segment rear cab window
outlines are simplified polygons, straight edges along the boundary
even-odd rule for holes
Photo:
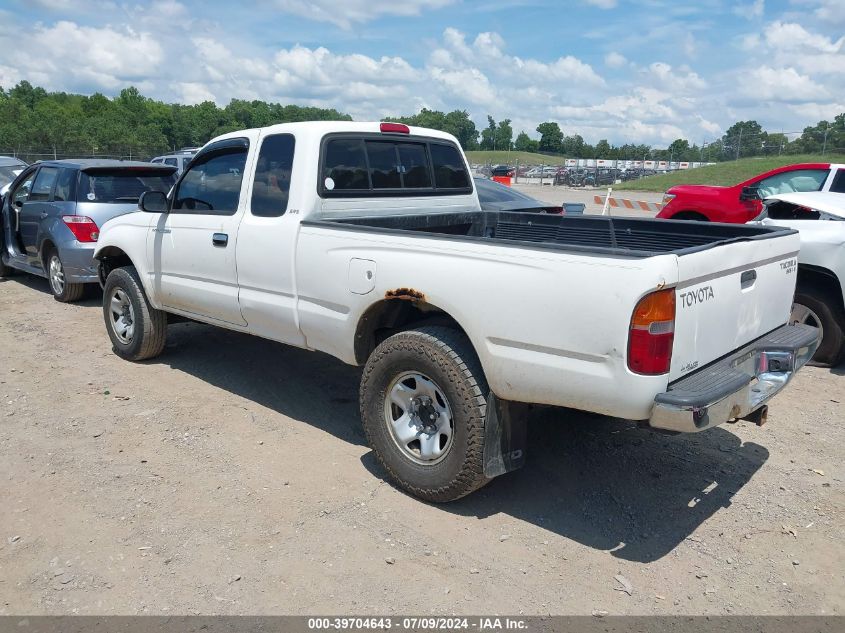
[[[446,140],[412,136],[400,138],[382,134],[338,134],[326,136],[323,142],[318,190],[321,197],[361,197],[445,195],[460,195],[472,193],[472,184],[466,164],[457,146]]]

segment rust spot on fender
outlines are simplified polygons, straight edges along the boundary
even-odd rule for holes
[[[385,294],[385,299],[394,299],[405,300],[414,302],[419,301],[425,301],[425,294],[412,288],[396,288],[398,289],[388,290]]]

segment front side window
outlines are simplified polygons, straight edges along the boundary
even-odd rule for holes
[[[199,156],[190,167],[181,181],[175,195],[171,211],[177,213],[217,215],[235,215],[238,207],[242,180],[247,154],[247,147],[238,146],[208,151],[205,156]]]
[[[17,206],[19,206],[28,200],[28,199],[36,173],[34,169],[16,188],[12,196],[13,203]]]
[[[253,215],[261,217],[281,217],[287,210],[295,143],[294,135],[286,134],[270,135],[262,141],[257,163],[251,198],[251,211]]]
[[[178,166],[178,162],[176,158],[166,158],[165,160],[164,158],[164,163],[171,166]]]
[[[53,186],[56,180],[59,169],[50,167],[42,167],[39,171],[32,188],[29,198],[29,202],[38,201],[48,201],[52,192]]]
[[[829,173],[829,170],[813,169],[804,169],[785,172],[771,176],[760,181],[756,185],[760,198],[765,198],[773,195],[796,192],[820,191]]]

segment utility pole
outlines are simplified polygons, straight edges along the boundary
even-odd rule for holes
[[[743,129],[740,125],[739,134],[739,139],[737,145],[736,156],[736,160],[738,160],[740,156],[741,145],[742,133]]]
[[[825,130],[823,142],[822,156],[824,156],[826,151],[826,146],[827,138],[829,130],[829,123],[828,123]]]

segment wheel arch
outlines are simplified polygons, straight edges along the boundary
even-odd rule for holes
[[[710,221],[709,217],[708,217],[703,213],[699,211],[689,209],[685,209],[677,212],[667,219],[682,220]]]
[[[127,253],[119,247],[112,245],[108,245],[97,251],[94,257],[99,262],[98,271],[101,286],[104,285],[110,271],[123,266],[134,266],[134,263]]]
[[[411,289],[403,288],[370,305],[361,315],[356,326],[354,345],[355,361],[362,366],[378,344],[390,335],[421,325],[444,325],[457,330],[466,336],[476,353],[481,358],[467,331],[454,316],[444,309],[427,301],[423,295]]]
[[[48,263],[46,260],[48,255],[53,249],[57,249],[57,245],[49,235],[40,242],[39,259],[46,274],[48,267]]]
[[[824,267],[799,263],[796,288],[799,292],[801,288],[810,287],[832,296],[834,299],[834,305],[840,315],[845,314],[845,299],[843,296],[843,288],[840,280],[834,272]]]

